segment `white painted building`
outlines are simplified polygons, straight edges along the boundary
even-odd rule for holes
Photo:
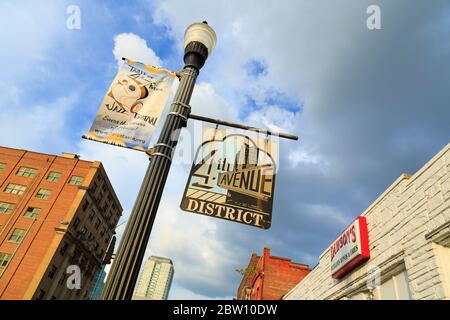
[[[166,300],[168,296],[170,289],[174,273],[174,269],[172,261],[166,258],[152,256],[147,260],[146,260],[134,295],[132,299],[135,300]]]
[[[370,259],[358,262],[339,279],[332,279],[331,259],[337,256],[336,249],[340,255],[348,249],[341,239],[345,233],[341,234],[320,257],[318,265],[293,289],[283,298],[287,300],[309,299],[450,299],[450,143],[415,174],[411,176],[406,174],[401,175],[362,215],[367,222],[368,244]],[[351,260],[354,249],[342,261]],[[336,268],[335,259],[332,268]]]

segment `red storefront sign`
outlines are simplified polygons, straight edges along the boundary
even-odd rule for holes
[[[330,261],[332,277],[338,280],[362,263],[370,258],[370,252],[368,240],[368,232],[366,218],[363,216],[359,216],[333,243],[330,249]]]

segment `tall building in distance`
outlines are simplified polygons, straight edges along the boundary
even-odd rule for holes
[[[240,170],[251,167],[255,167],[258,163],[258,148],[254,146],[249,146],[251,145],[247,142],[242,145],[240,150],[237,152],[235,162],[235,171]]]
[[[81,160],[77,155],[65,153],[61,156],[51,155],[3,147],[0,147],[0,299],[24,300],[33,299],[88,299],[96,276],[102,266],[117,224],[122,212],[122,208],[101,163]],[[79,273],[80,287],[75,280],[72,287],[68,282],[75,273]]]
[[[89,298],[91,300],[101,300],[101,297],[102,293],[105,283],[106,272],[105,271],[105,265],[102,265],[101,269],[97,273],[94,280]]]
[[[309,265],[294,263],[290,259],[270,255],[270,248],[264,248],[262,257],[253,252],[248,265],[248,266],[243,272],[243,278],[238,289],[237,300],[279,300],[300,282],[312,270],[307,266]]]
[[[160,257],[152,256],[147,260],[145,261],[142,273],[136,289],[135,294],[133,297],[134,300],[144,300],[148,299],[157,300],[167,300],[174,274],[174,267],[172,261],[169,259]]]

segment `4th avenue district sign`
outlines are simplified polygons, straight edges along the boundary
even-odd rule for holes
[[[233,221],[260,228],[267,229],[271,227],[272,210],[278,152],[278,146],[272,141],[265,138],[255,138],[222,129],[206,128],[203,133],[203,142],[197,151],[180,207],[185,211]]]

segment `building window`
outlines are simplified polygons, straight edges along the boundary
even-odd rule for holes
[[[4,253],[0,253],[0,267],[6,267],[8,264],[11,258],[11,255],[9,254]]]
[[[10,203],[2,202],[0,202],[0,213],[10,214],[12,212],[15,207],[15,205]]]
[[[97,219],[95,224],[95,228],[97,231],[99,227],[101,222],[99,219]]]
[[[25,217],[29,217],[34,219],[39,214],[41,210],[40,208],[30,207],[29,207],[25,213],[24,215]]]
[[[45,189],[44,190],[43,188],[39,190],[36,196],[36,198],[44,200],[48,200],[51,194],[51,190]]]
[[[95,215],[95,211],[93,208],[90,212],[89,217],[88,215],[89,220],[91,220],[92,221]]]
[[[80,222],[80,221],[77,217],[74,221],[73,226],[75,228],[77,228]]]
[[[66,278],[66,274],[64,272],[58,282],[58,283],[61,287],[64,283]]]
[[[63,242],[63,244],[62,244],[60,249],[59,252],[61,256],[64,256],[68,246],[67,242]]]
[[[53,279],[54,276],[57,270],[57,267],[53,265],[52,265],[48,273],[48,278]]]
[[[100,236],[103,237],[105,235],[106,231],[105,227],[104,229],[103,227],[100,233]]]
[[[435,254],[437,266],[437,269],[439,273],[439,277],[441,281],[442,286],[444,290],[446,299],[450,299],[450,242],[444,246],[444,242],[440,243],[433,243],[433,250]]]
[[[24,167],[20,167],[16,174],[17,176],[30,177],[34,177],[36,174],[37,170],[32,168]]]
[[[21,196],[25,191],[26,189],[26,186],[10,183],[9,183],[3,192]]]
[[[49,175],[48,175],[46,180],[50,182],[56,182],[60,179],[61,175],[61,173],[57,172],[50,172]]]
[[[6,164],[4,163],[0,163],[0,173],[6,166]]]
[[[42,300],[46,292],[43,290],[41,288],[35,298],[37,300]]]
[[[407,274],[405,270],[395,275],[382,280],[382,283],[371,292],[367,290],[354,295],[349,298],[351,300],[411,300],[412,298],[408,283]]]
[[[77,264],[78,266],[79,262],[79,258],[81,253],[80,254],[79,250],[75,250],[72,255],[70,261],[71,264]]]
[[[87,230],[87,228],[83,226],[80,231],[81,234],[84,235],[86,234]]]
[[[382,282],[381,285],[374,290],[374,300],[412,300],[411,294],[408,283],[407,275],[406,270],[402,272],[393,276],[385,281]]]
[[[87,260],[83,258],[82,257],[81,262],[79,266],[82,271],[85,270],[86,261]]]
[[[89,207],[89,203],[90,204],[88,200],[84,200],[82,207],[83,211],[87,211],[85,210]]]
[[[82,181],[83,181],[83,177],[77,176],[72,176],[69,182],[70,185],[77,185],[77,186],[81,185]]]
[[[24,229],[20,229],[16,228],[12,233],[8,241],[16,243],[20,243],[23,239],[26,233],[26,230]]]

